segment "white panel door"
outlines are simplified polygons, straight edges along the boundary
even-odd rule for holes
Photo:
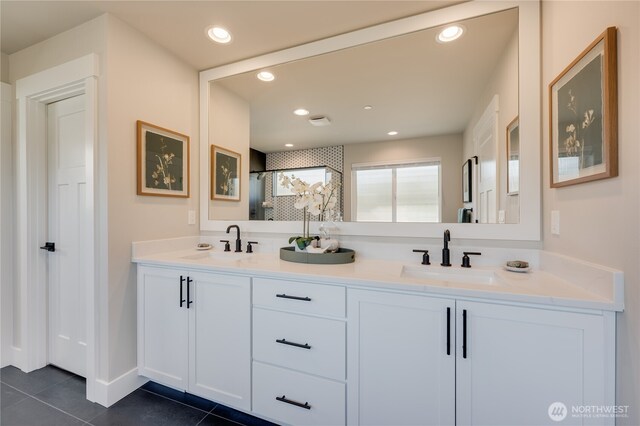
[[[454,335],[455,303],[451,300],[372,291],[348,290],[348,303],[347,371],[348,379],[347,408],[347,425],[453,425],[455,421],[455,339]]]
[[[191,284],[191,302],[189,309],[189,388],[190,392],[221,403],[245,410],[251,410],[251,293],[250,278],[210,273],[190,272]]]
[[[474,201],[476,218],[480,223],[497,223],[498,189],[498,163],[497,159],[498,143],[498,96],[496,95],[488,106],[480,119],[474,128],[474,137],[476,154],[478,157],[477,169],[475,175],[477,179],[477,185],[475,185],[477,193],[476,201]]]
[[[610,419],[571,417],[571,406],[612,405],[614,401],[606,401],[605,358],[604,322],[602,316],[482,303],[457,301],[457,317],[456,424],[461,425],[536,425],[555,424],[570,425],[611,423]],[[568,415],[560,424],[551,419],[548,412],[550,405],[559,401],[567,407]],[[466,313],[466,344],[464,339]]]
[[[187,300],[187,274],[174,270],[139,266],[138,274],[138,370],[139,374],[161,383],[178,389],[187,390],[188,386],[188,358],[189,342]]]
[[[56,251],[49,253],[49,362],[84,377],[86,370],[86,344],[85,295],[87,282],[84,267],[86,263],[83,239],[87,232],[84,212],[85,208],[86,174],[84,103],[85,94],[47,105],[47,131],[49,198],[49,241],[55,242]]]

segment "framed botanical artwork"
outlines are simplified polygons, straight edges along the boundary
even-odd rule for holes
[[[519,154],[520,150],[519,133],[519,118],[517,117],[510,122],[511,123],[507,126],[506,135],[507,161],[507,195],[517,195],[519,192],[519,171],[520,161]]]
[[[617,54],[616,27],[609,27],[590,45],[549,85],[550,143],[550,180],[552,189],[584,182],[618,176],[617,121]]]
[[[211,198],[215,200],[236,201],[240,201],[241,154],[213,145],[211,147]]]
[[[190,179],[189,136],[141,121],[137,121],[137,195],[144,195],[188,198],[190,194]]]
[[[472,159],[468,159],[463,165],[462,170],[462,186],[463,202],[467,203],[472,201]]]

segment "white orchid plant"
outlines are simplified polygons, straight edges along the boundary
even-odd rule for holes
[[[303,250],[312,242],[314,238],[310,237],[309,225],[310,215],[318,216],[320,220],[324,220],[333,216],[338,203],[337,196],[339,185],[328,182],[327,183],[317,182],[313,184],[309,184],[293,175],[289,176],[281,172],[279,176],[280,183],[285,189],[290,189],[296,198],[294,204],[294,208],[303,210],[303,235],[289,238],[289,243],[295,242],[299,249]]]

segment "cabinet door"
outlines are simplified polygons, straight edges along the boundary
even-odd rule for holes
[[[604,328],[605,320],[603,316],[505,305],[457,301],[457,405],[457,425],[533,425],[554,424],[548,413],[551,403],[560,402],[566,406],[567,417],[562,421],[563,425],[608,423],[608,419],[572,417],[572,406],[595,405],[611,405],[615,402],[607,399],[606,394],[611,385],[606,378],[607,351],[611,349],[605,342]],[[464,314],[466,314],[466,357],[462,347],[464,343]]]
[[[251,317],[250,278],[211,273],[190,273],[192,290],[191,298],[193,302],[189,307],[190,339],[189,388],[190,392],[221,403],[246,410],[250,410],[251,342]]]
[[[373,291],[348,290],[348,334],[347,363],[348,377],[347,424],[355,425],[453,425],[455,410],[455,346],[454,335],[455,303],[451,300]],[[447,334],[448,312],[450,333]]]
[[[174,270],[140,266],[138,270],[138,366],[139,374],[153,380],[175,388],[186,390],[188,375],[188,317],[185,303],[179,303],[186,295],[186,281],[183,285],[182,296],[180,283],[181,273]],[[186,274],[181,275],[186,280]]]

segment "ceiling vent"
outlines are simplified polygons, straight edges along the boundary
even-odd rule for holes
[[[313,116],[308,119],[308,120],[311,125],[320,127],[321,126],[328,126],[332,123],[331,122],[329,118],[325,116]]]

